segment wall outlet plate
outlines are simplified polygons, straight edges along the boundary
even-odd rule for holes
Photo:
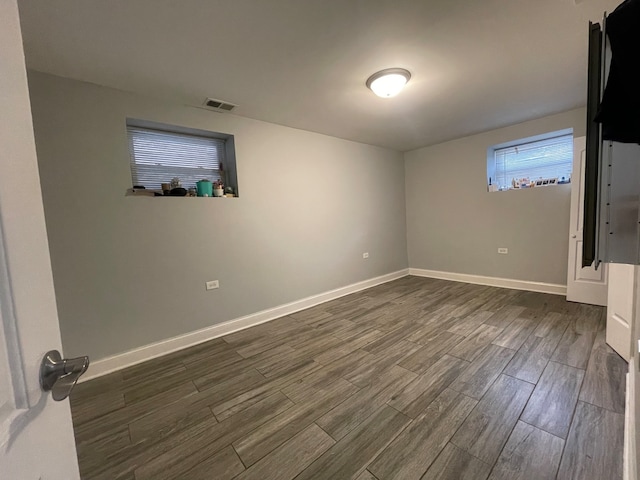
[[[208,281],[205,283],[206,287],[206,290],[211,290],[219,288],[219,282],[218,280],[214,280],[212,281]]]
[[[508,254],[508,248],[504,247],[500,247],[499,249],[498,247],[498,253],[501,254]]]
[[[368,252],[364,252],[362,255],[362,258],[365,259],[369,258],[369,254]]]

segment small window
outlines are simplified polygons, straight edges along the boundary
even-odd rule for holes
[[[533,137],[491,147],[488,151],[487,169],[488,175],[489,191],[495,191],[556,185],[570,182],[571,178],[573,161],[573,132],[565,130],[548,134],[541,136]]]
[[[233,141],[233,136],[200,130],[190,129],[127,119],[127,130],[130,152],[130,162],[133,186],[142,186],[150,190],[161,190],[163,183],[170,183],[174,178],[178,178],[185,189],[195,188],[197,182],[204,179],[220,183],[237,194],[237,185],[235,179],[235,155]]]

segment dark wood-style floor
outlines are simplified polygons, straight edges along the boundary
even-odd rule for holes
[[[474,479],[622,479],[625,362],[604,343],[605,309],[566,302],[563,297],[413,277],[405,277],[322,305],[78,385],[71,400],[82,479],[116,480],[211,479],[332,479]]]

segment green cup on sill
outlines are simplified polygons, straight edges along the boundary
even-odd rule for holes
[[[201,180],[196,183],[197,193],[197,197],[211,197],[213,194],[213,185],[211,181],[207,180]]]

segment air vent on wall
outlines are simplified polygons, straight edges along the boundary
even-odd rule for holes
[[[204,103],[204,106],[217,111],[224,112],[228,112],[234,109],[237,105],[231,103],[216,99],[211,98],[207,98]]]

